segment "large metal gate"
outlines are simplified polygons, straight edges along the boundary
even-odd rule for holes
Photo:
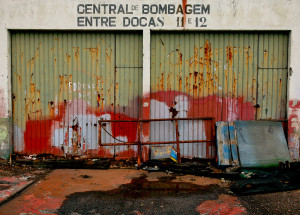
[[[98,147],[98,119],[135,119],[139,117],[139,105],[142,87],[142,36],[138,33],[122,33],[70,32],[21,32],[12,32],[12,70],[13,120],[14,132],[13,136],[14,152],[25,154],[41,154],[95,156],[109,157],[117,155],[127,157],[136,156],[135,146],[116,146]],[[136,124],[111,123],[106,126],[102,136],[104,142],[135,141],[137,136]]]
[[[288,32],[172,32],[153,32],[151,37],[151,118],[213,117],[217,121],[254,120],[268,119],[275,120],[285,120],[286,116],[288,61]],[[185,121],[179,122],[179,130],[180,140],[204,140],[212,135],[209,121]],[[197,157],[210,158],[215,156],[214,144],[207,142],[185,143],[181,145],[181,154],[185,157]],[[167,122],[152,122],[151,127],[151,141],[161,141],[175,138],[174,126]]]
[[[284,32],[218,32],[151,32],[151,66],[150,119],[141,119],[142,77],[142,35],[138,33],[54,32],[21,32],[12,32],[13,123],[14,127],[13,143],[15,152],[25,154],[38,154],[73,155],[93,157],[135,157],[141,153],[141,145],[174,143],[175,149],[179,144],[182,157],[214,158],[215,154],[214,133],[214,121],[257,120],[265,119],[278,120],[286,120],[288,60],[288,33]],[[150,142],[141,143],[142,124],[150,121]],[[98,125],[101,118],[101,127]]]

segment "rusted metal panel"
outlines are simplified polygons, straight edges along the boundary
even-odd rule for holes
[[[287,146],[287,142],[284,134],[283,127],[281,122],[263,121],[256,122],[254,121],[239,121],[235,123],[237,136],[239,155],[241,163],[241,167],[249,168],[272,167],[278,167],[280,162],[286,163],[286,161],[291,162],[289,151]]]
[[[288,67],[287,61],[288,57],[288,34],[284,33],[265,33],[259,35],[259,50],[258,57],[259,55],[258,70],[258,96],[257,103],[260,107],[257,112],[257,119],[285,119],[287,116],[286,112]]]
[[[115,78],[116,82],[115,95],[115,113],[120,114],[117,119],[125,119],[129,117],[131,118],[138,119],[140,114],[140,103],[142,88],[142,44],[142,36],[134,34],[129,35],[119,34],[116,37],[116,46],[118,47],[118,51],[116,53],[116,63]],[[117,123],[115,129],[121,133],[127,134],[131,134],[130,140],[129,137],[122,137],[124,142],[133,141],[137,140],[138,135],[137,130],[137,123],[130,122],[132,123],[124,123],[123,122],[124,126],[119,128]],[[138,152],[137,146],[115,146],[115,156],[120,158],[121,157],[136,157]]]
[[[18,153],[33,154],[49,153],[59,155],[97,156],[108,157],[115,156],[115,147],[111,146],[98,147],[98,121],[100,117],[104,119],[125,119],[138,118],[139,114],[138,108],[141,95],[142,38],[141,34],[134,32],[126,34],[122,33],[70,32],[21,32],[12,32],[12,64],[13,98],[14,151]],[[136,124],[131,125],[119,123],[108,123],[101,133],[102,142],[118,142],[117,139],[136,141]],[[122,156],[132,156],[138,150],[126,148],[116,148],[117,153]]]
[[[287,46],[288,34],[283,32],[153,32],[151,36],[151,118],[202,117],[213,117],[218,121],[252,120],[259,119],[284,119],[286,115],[286,86],[287,80],[285,67],[287,62]],[[200,140],[212,135],[206,122],[186,122],[179,122],[180,140]],[[190,144],[181,144],[182,157],[197,157],[210,158],[215,156],[215,149],[213,145],[201,142]],[[175,140],[174,131],[175,127],[167,122],[151,122],[151,141]],[[262,113],[262,109],[269,109],[268,114]],[[269,53],[264,58],[265,50]]]

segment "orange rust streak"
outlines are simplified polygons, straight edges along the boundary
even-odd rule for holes
[[[186,23],[186,13],[185,8],[187,4],[187,0],[182,0],[183,14],[183,27],[185,27]]]
[[[204,50],[204,59],[206,67],[207,76],[208,82],[208,93],[211,94],[214,87],[213,79],[211,71],[212,52],[211,45],[208,40],[206,40]]]
[[[267,50],[264,50],[264,65],[267,66],[268,57]]]
[[[164,90],[164,73],[162,73],[161,76],[161,82],[160,80],[161,86],[161,90]]]
[[[189,90],[189,84],[188,77],[185,77],[185,82],[186,92],[190,91]]]
[[[181,93],[182,89],[182,78],[180,76],[179,81],[179,90]]]
[[[69,63],[70,63],[71,56],[67,54],[66,53],[66,58]]]

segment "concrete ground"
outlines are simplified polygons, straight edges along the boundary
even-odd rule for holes
[[[264,194],[238,197],[231,193],[228,187],[229,183],[228,181],[205,177],[188,175],[174,175],[161,172],[147,172],[142,170],[126,169],[90,170],[68,169],[58,169],[52,171],[43,179],[36,182],[0,207],[0,214],[10,215],[11,214],[70,214],[74,215],[81,214],[172,214],[232,214],[300,214],[300,190],[268,194]]]

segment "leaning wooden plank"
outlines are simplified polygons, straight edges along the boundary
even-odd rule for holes
[[[229,136],[228,127],[228,123],[226,122],[221,121],[216,123],[217,129],[217,141],[218,165],[221,166],[227,166],[232,165],[231,153],[230,146]]]
[[[233,166],[240,165],[239,159],[238,148],[236,133],[235,129],[234,122],[229,122],[229,129],[230,143],[232,159],[232,164]]]

